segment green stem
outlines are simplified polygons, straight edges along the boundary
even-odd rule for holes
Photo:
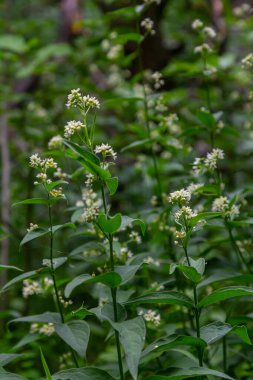
[[[232,229],[229,224],[225,221],[225,223],[227,230],[228,231],[231,242],[234,249],[234,250],[239,257],[246,268],[251,275],[253,272],[250,267],[246,260],[245,259],[240,249],[237,244],[235,239],[233,235]]]
[[[197,306],[198,304],[198,298],[196,286],[197,285],[193,284],[194,302],[194,312],[195,316],[196,328],[197,337],[200,338],[200,321],[199,323],[200,317],[200,311]],[[198,350],[198,354],[199,366],[202,367],[203,365],[203,361],[202,352],[200,347],[198,347],[197,352]],[[188,265],[191,266],[187,248],[186,246],[183,246],[184,251]]]
[[[117,330],[113,330],[115,331],[115,338],[117,351],[118,359],[118,363],[120,376],[120,380],[124,380],[123,362],[121,352],[119,334]],[[113,304],[114,321],[118,323],[117,302],[117,288],[111,288],[111,293]],[[111,234],[109,234],[105,237],[107,237],[109,243],[110,263],[110,267],[111,271],[114,271],[114,267],[113,246],[113,238]],[[101,189],[103,204],[105,214],[107,214],[107,204],[105,194],[104,185],[102,181],[101,188]]]
[[[61,304],[59,296],[59,292],[57,287],[55,273],[53,261],[53,237],[52,218],[52,208],[51,204],[49,204],[48,209],[49,218],[50,230],[50,270],[53,282],[54,289],[59,313],[60,313],[61,321],[64,325],[65,322],[64,315]],[[79,365],[74,350],[70,347],[73,359],[75,364],[78,369]],[[48,200],[50,200],[50,196],[48,193]]]

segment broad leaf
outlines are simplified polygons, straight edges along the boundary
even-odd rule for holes
[[[37,229],[36,229],[27,233],[24,237],[20,243],[20,247],[21,246],[35,239],[49,234],[50,233],[49,230],[41,229],[43,228],[39,228]]]
[[[28,199],[14,203],[13,206],[27,204],[48,204],[48,199],[46,198],[30,198],[32,199]]]
[[[111,177],[113,178],[109,178],[105,180],[106,185],[109,191],[110,195],[114,195],[116,193],[118,186],[118,178],[116,177]]]
[[[114,272],[107,272],[93,277],[87,274],[80,275],[75,278],[66,286],[65,291],[64,293],[67,298],[71,295],[72,291],[78,286],[82,284],[95,283],[102,283],[108,286],[113,288],[118,286],[121,282],[122,281],[121,277],[118,273]]]
[[[17,318],[10,321],[10,323],[28,322],[33,323],[37,323],[35,322],[42,323],[46,323],[61,324],[61,318],[59,313],[53,312],[46,312],[41,314],[28,316],[22,317]]]
[[[118,323],[112,323],[114,329],[118,331],[119,335],[120,342],[124,350],[126,362],[129,370],[134,379],[137,380],[138,371],[138,367],[141,355],[142,350],[144,346],[145,340],[146,330],[144,321],[142,317],[136,317],[136,318],[122,322]]]
[[[73,320],[64,324],[60,323],[55,325],[55,329],[57,334],[71,347],[77,352],[80,357],[85,357],[90,334],[89,325],[85,321],[79,320]]]
[[[2,373],[1,371],[0,376],[0,380],[28,380],[22,376],[17,375],[9,372],[6,372]]]
[[[115,380],[106,372],[100,369],[96,368],[91,368],[87,367],[85,368],[78,368],[61,371],[53,375],[52,378],[54,380]],[[0,378],[0,380],[5,380],[3,379]]]
[[[100,214],[98,218],[98,223],[101,228],[105,233],[112,234],[114,233],[120,228],[122,219],[121,214],[118,213],[112,217],[108,218],[105,214]]]
[[[134,225],[138,225],[141,229],[143,235],[144,235],[146,230],[146,226],[144,222],[140,219],[136,219],[126,216],[122,216],[121,230],[127,227],[128,226]]]
[[[23,273],[16,277],[15,277],[7,283],[4,286],[1,290],[2,291],[6,290],[11,286],[16,283],[17,283],[26,279],[32,278],[38,275],[43,269],[40,269],[32,271]]]
[[[245,287],[234,287],[229,287],[216,290],[201,300],[198,305],[198,308],[204,307],[221,301],[235,297],[248,296],[252,296],[253,294],[253,289]]]
[[[156,375],[148,377],[147,380],[182,380],[190,378],[196,379],[198,375],[199,376],[212,376],[226,379],[231,380],[236,380],[231,377],[221,372],[206,368],[200,367],[195,368],[175,370],[172,374],[168,376]]]
[[[148,304],[155,303],[157,304],[161,303],[168,304],[175,304],[188,307],[188,308],[192,308],[194,305],[191,299],[187,296],[183,294],[176,291],[162,291],[160,292],[150,293],[150,294],[131,299],[125,303],[126,305],[137,304]]]
[[[2,354],[4,353],[0,354],[0,366],[4,366],[9,363],[13,361],[18,358],[22,357],[22,355],[20,354]]]

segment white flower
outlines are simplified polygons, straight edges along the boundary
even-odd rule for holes
[[[64,137],[69,138],[74,134],[77,132],[79,132],[83,127],[84,129],[84,124],[82,122],[73,120],[71,122],[70,120],[64,128]]]
[[[178,210],[175,214],[175,218],[176,222],[180,222],[182,217],[185,220],[189,220],[197,215],[191,208],[187,206],[183,206],[182,208]]]
[[[57,188],[59,189],[52,189],[49,193],[53,198],[60,197],[64,195],[62,191],[62,187]]]
[[[203,22],[201,20],[197,19],[195,19],[192,23],[192,29],[197,30],[202,28],[203,26]]]
[[[147,31],[145,32],[152,34],[150,35],[154,35],[156,33],[154,29],[153,30],[154,24],[154,22],[149,18],[145,18],[145,19],[141,21],[141,27],[142,27]]]
[[[100,104],[97,98],[93,97],[89,95],[85,95],[87,96],[83,96],[82,100],[83,104],[84,107],[89,109],[90,108],[98,108],[98,109],[100,108]]]
[[[34,281],[28,279],[23,281],[23,285],[22,294],[24,298],[29,298],[27,297],[31,295],[43,293],[43,289],[39,283],[40,282]]]
[[[56,171],[54,173],[54,177],[58,178],[62,180],[70,177],[70,175],[62,171],[62,170],[59,166]]]
[[[138,315],[143,316],[143,317],[147,322],[151,322],[152,323],[156,326],[159,326],[161,321],[161,318],[159,313],[154,311],[150,309],[146,311],[143,310],[139,311]]]
[[[29,163],[31,167],[36,168],[40,167],[42,161],[37,152],[36,154],[34,154],[30,157],[30,161]]]
[[[203,32],[206,36],[210,38],[214,38],[216,37],[216,33],[214,29],[210,27],[204,27]]]
[[[208,153],[204,161],[204,164],[207,168],[212,170],[217,168],[217,164],[218,160],[220,160],[224,159],[224,151],[218,148],[215,148],[211,151],[213,152]]]
[[[80,217],[79,220],[81,223],[84,222],[91,223],[95,221],[99,213],[99,208],[96,206],[92,206],[90,207],[85,209],[83,213]]]
[[[140,235],[135,231],[133,231],[129,234],[129,238],[134,242],[138,244],[141,244],[142,240]]]
[[[224,217],[227,217],[232,220],[235,217],[239,215],[240,211],[240,210],[239,206],[234,204],[230,206],[229,204],[229,200],[227,197],[223,196],[222,196],[218,198],[216,198],[213,202],[212,207],[212,211],[217,212],[222,212]]]
[[[122,46],[118,44],[113,46],[109,49],[109,50],[107,54],[107,58],[113,60],[118,59],[122,51]]]
[[[197,184],[191,183],[187,188],[188,191],[192,194],[196,192],[197,192],[198,189],[204,186],[203,184]]]
[[[152,264],[156,266],[157,267],[158,267],[160,266],[160,262],[158,260],[154,260],[151,256],[149,256],[143,260],[143,263],[150,264]]]
[[[114,161],[117,157],[117,155],[109,144],[105,144],[103,143],[100,145],[95,147],[95,150],[94,150],[96,154],[102,154],[102,155],[104,159],[108,156],[111,156],[113,159]]]
[[[27,232],[30,232],[39,228],[40,227],[36,224],[30,223],[29,228],[27,228]]]
[[[53,136],[48,143],[48,148],[50,149],[54,149],[61,148],[63,144],[63,138],[59,135],[55,135],[57,136]]]
[[[160,72],[157,71],[153,73],[151,77],[154,82],[154,86],[156,90],[157,89],[161,88],[164,84],[165,83],[162,75]]]
[[[241,64],[242,62],[242,67],[248,69],[249,69],[253,67],[253,53],[248,54],[245,58],[242,59]]]
[[[54,324],[52,323],[49,323],[45,324],[41,327],[39,329],[39,333],[49,336],[52,335],[55,331]]]
[[[191,197],[191,193],[187,190],[186,189],[182,189],[171,193],[170,194],[168,198],[168,201],[173,204],[177,204],[181,205],[182,204],[186,204],[190,201]]]
[[[80,88],[76,88],[78,89],[72,89],[69,95],[68,94],[67,105],[66,103],[67,108],[74,107],[76,107],[80,105],[82,100],[82,96],[80,90]]]
[[[206,43],[204,43],[200,45],[195,47],[194,49],[194,53],[202,53],[207,52],[211,53],[212,52],[212,48]]]

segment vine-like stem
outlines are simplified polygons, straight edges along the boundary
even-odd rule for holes
[[[63,323],[65,323],[64,312],[63,314],[62,306],[60,301],[59,292],[57,287],[55,273],[53,259],[53,235],[52,214],[52,206],[50,203],[50,196],[48,193],[48,199],[49,203],[48,205],[48,209],[50,236],[50,270],[53,282],[54,289],[59,313],[60,313],[61,321]],[[71,347],[71,353],[75,364],[78,369],[79,365],[74,351]]]
[[[198,298],[196,286],[197,285],[193,284],[194,303],[194,311],[195,317],[196,329],[197,337],[200,338],[200,321],[199,323],[200,317],[200,311],[197,306],[198,304]],[[197,352],[198,350],[198,354],[199,366],[203,367],[203,360],[201,347],[198,347]],[[184,251],[188,266],[191,266],[187,248],[187,246],[183,246]]]
[[[120,343],[119,334],[117,330],[113,330],[115,331],[115,338],[117,350],[118,360],[119,370],[120,376],[120,380],[124,380],[123,362],[122,357]],[[112,234],[107,234],[109,235],[105,235],[108,240],[109,244],[110,263],[110,267],[111,271],[114,271],[114,266],[113,245],[113,238]],[[111,288],[111,293],[113,304],[114,321],[118,323],[117,302],[117,288]],[[104,210],[105,214],[107,214],[108,209],[106,199],[104,187],[104,183],[102,181],[101,188],[102,198]]]

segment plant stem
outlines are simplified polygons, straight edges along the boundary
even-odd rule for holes
[[[117,330],[113,330],[115,331],[115,337],[117,352],[118,357],[118,361],[120,376],[120,380],[124,380],[123,362],[122,359],[120,343],[119,334]],[[111,293],[113,304],[114,322],[118,323],[117,302],[117,288],[111,288]],[[112,234],[109,234],[105,237],[107,237],[109,243],[110,263],[110,267],[111,271],[114,271],[114,267],[113,246],[113,238]],[[104,187],[104,183],[102,181],[101,188],[101,189],[103,204],[105,214],[107,214],[108,209],[106,200]]]
[[[55,273],[53,259],[53,238],[52,219],[52,208],[51,204],[49,204],[48,209],[49,218],[50,230],[50,270],[53,282],[54,289],[59,313],[60,313],[61,321],[64,325],[65,322],[64,315],[61,304],[59,296],[59,292],[57,287]],[[73,359],[75,364],[78,369],[79,365],[74,350],[70,347]],[[50,200],[50,196],[48,193],[48,200]]]
[[[253,274],[253,272],[249,265],[245,259],[241,251],[236,242],[235,238],[234,238],[231,226],[225,221],[225,223],[227,230],[229,234],[230,239],[235,252],[240,258],[242,262],[250,274]]]
[[[200,312],[197,306],[198,304],[198,298],[196,286],[197,285],[193,284],[194,302],[194,312],[195,316],[196,328],[197,337],[200,338],[200,325],[199,321],[200,317]],[[201,368],[203,365],[203,361],[201,348],[199,346],[197,350],[198,351],[198,355],[199,365]],[[187,246],[183,246],[184,251],[188,265],[191,266],[187,248]]]

